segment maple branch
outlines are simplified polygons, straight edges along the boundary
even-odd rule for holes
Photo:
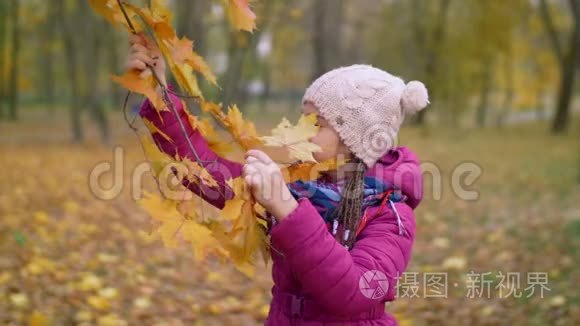
[[[164,102],[170,109],[175,116],[178,121],[182,134],[186,138],[189,148],[195,157],[196,161],[201,164],[206,163],[215,163],[215,161],[205,161],[200,158],[192,143],[188,136],[184,125],[176,109],[171,100],[167,87],[164,85],[152,66],[148,64],[147,66],[151,72],[155,80],[160,88],[162,92]],[[124,6],[124,2],[120,0],[116,0],[130,29],[133,34],[138,34],[128,15]],[[152,33],[149,34],[154,41],[158,46],[158,41]]]
[[[178,121],[181,132],[187,141],[188,146],[194,156],[196,161],[203,166],[204,163],[215,163],[217,160],[206,161],[201,159],[188,136],[184,125],[169,95],[170,92],[179,97],[184,97],[183,95],[177,94],[167,88],[161,81],[153,66],[146,64],[156,82],[160,88],[163,96],[163,101],[170,109]],[[133,35],[134,34],[138,34],[128,15],[125,9],[123,1],[117,0],[124,17]],[[132,93],[129,91],[125,99],[123,107],[124,116],[127,123],[132,130],[137,133],[137,128],[129,120],[126,114],[126,109],[129,97]],[[148,28],[147,31],[150,35],[151,39],[159,46],[158,42],[153,33]],[[221,195],[226,197],[219,187],[217,189]],[[202,186],[204,182],[201,182],[199,190],[203,192]],[[154,178],[159,188],[160,187],[159,182],[156,178]],[[145,152],[142,142],[141,144],[143,151]]]
[[[137,32],[128,15],[125,9],[121,0],[117,0],[119,6],[127,23],[133,34],[136,34]]]
[[[123,116],[128,126],[135,132],[139,131],[138,130],[133,124],[133,122],[135,121],[135,117],[132,122],[130,120],[129,122],[129,117],[127,115],[127,109],[128,101],[132,92],[130,91],[128,91],[126,96],[125,97],[122,110],[123,112]]]

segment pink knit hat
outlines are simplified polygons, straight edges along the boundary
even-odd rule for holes
[[[304,95],[303,102],[310,101],[319,109],[320,113],[338,133],[351,152],[369,167],[396,145],[397,134],[405,116],[417,113],[429,104],[427,89],[423,83],[416,81],[412,81],[407,84],[400,78],[392,75],[380,69],[367,65],[355,65],[336,69],[326,73],[313,82]]]

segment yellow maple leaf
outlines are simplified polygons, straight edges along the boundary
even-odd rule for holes
[[[172,73],[180,87],[188,92],[191,96],[201,96],[197,81],[193,73],[193,67],[186,63],[179,63],[174,60],[172,50],[171,44],[175,42],[177,36],[169,21],[170,17],[165,11],[169,12],[169,10],[161,9],[164,5],[160,2],[150,9],[137,7],[130,4],[126,4],[127,7],[132,9],[152,30],[156,43],[164,57]]]
[[[201,110],[204,112],[209,113],[217,117],[221,116],[225,119],[225,115],[223,115],[222,109],[222,105],[210,101],[202,100],[200,103]]]
[[[185,218],[179,211],[178,206],[178,202],[165,199],[153,194],[147,193],[139,203],[152,217],[162,223],[158,230],[166,247],[173,248],[177,248],[179,241],[179,235],[181,235],[182,239],[191,245],[196,259],[201,260],[205,259],[209,253],[222,254],[226,253],[218,241],[214,238],[211,230],[207,227],[199,223],[193,218]]]
[[[256,147],[262,144],[260,138],[257,133],[255,126],[253,122],[244,120],[242,114],[237,105],[232,105],[234,106],[230,106],[225,120],[226,127],[230,132],[233,136],[236,141],[241,145],[244,150],[248,150]]]
[[[102,16],[111,24],[115,27],[119,26],[119,25],[123,26],[128,30],[130,30],[129,24],[127,22],[116,0],[87,0],[95,12]],[[142,28],[138,21],[131,18],[135,17],[135,12],[130,8],[126,8],[126,12],[134,28],[139,32]]]
[[[151,11],[156,14],[155,15],[159,17],[163,20],[169,22],[171,22],[173,15],[166,0],[152,0],[151,3]]]
[[[151,75],[147,78],[142,78],[139,76],[139,72],[135,70],[131,70],[120,76],[111,76],[112,80],[114,81],[123,87],[133,92],[141,94],[147,97],[153,105],[158,111],[166,111],[168,110],[165,105],[160,94],[156,90],[157,84],[154,78]]]
[[[251,32],[256,28],[256,16],[250,8],[249,4],[249,0],[227,0],[227,11],[229,19],[232,25],[237,29],[241,30],[245,30]]]
[[[193,51],[193,42],[185,37],[180,38],[176,38],[170,41],[169,44],[172,55],[172,57],[176,64],[187,64],[191,66],[194,70],[202,74],[208,81],[217,86],[217,79],[211,70],[209,66],[201,56]]]
[[[87,298],[87,303],[94,308],[98,310],[106,310],[110,308],[111,304],[109,300],[100,296],[92,295],[88,297]]]
[[[161,224],[157,231],[158,231],[166,247],[176,248],[178,244],[178,234],[185,222],[185,220],[179,212],[177,208],[177,203],[174,201],[161,198],[160,196],[149,193],[145,193],[143,198],[139,202],[140,206],[144,208],[151,217],[161,223]]]
[[[317,145],[309,142],[309,139],[318,133],[319,127],[315,126],[316,120],[316,116],[312,114],[307,115],[302,115],[297,124],[294,126],[284,117],[282,121],[276,128],[272,130],[272,135],[261,137],[262,140],[266,146],[282,147],[288,150],[290,159],[295,160],[299,160],[305,162],[316,162],[312,153],[320,151],[322,149]]]
[[[179,86],[192,96],[197,96],[201,98],[202,94],[199,88],[198,82],[193,73],[193,68],[188,64],[176,64],[168,60],[169,67],[172,72],[175,79]],[[166,53],[170,50],[161,50],[165,55],[166,60],[168,58]]]
[[[140,139],[145,155],[149,161],[153,170],[155,176],[159,178],[161,174],[168,165],[174,161],[167,155],[159,150],[158,148],[148,136],[142,136]]]
[[[35,311],[29,316],[28,321],[28,326],[47,326],[51,324],[49,320],[45,315],[38,311]]]
[[[297,163],[281,169],[284,179],[286,183],[291,183],[298,180],[309,181],[319,179],[321,172],[328,171],[336,170],[347,162],[343,159],[339,160],[335,159],[326,160],[322,162],[316,163],[309,162],[303,163]]]
[[[191,161],[191,160],[185,157],[180,161],[185,165],[187,173],[184,177],[190,182],[198,183],[202,183],[210,186],[215,188],[219,186],[217,182],[209,172],[203,167],[199,163]]]
[[[184,240],[190,243],[194,253],[194,257],[198,260],[204,260],[210,253],[219,254],[226,254],[226,252],[219,243],[213,236],[212,231],[205,226],[194,222],[190,220],[187,220],[183,228],[182,232]]]
[[[145,126],[147,127],[151,134],[155,134],[156,133],[160,135],[165,139],[170,142],[173,143],[173,140],[166,134],[161,130],[153,123],[147,119],[145,118],[142,119],[142,120]]]
[[[198,121],[197,128],[208,143],[210,149],[219,155],[223,157],[229,154],[234,150],[233,146],[229,143],[223,141],[219,136],[213,127],[211,121],[205,118]]]
[[[213,226],[213,231],[217,233],[215,236],[222,244],[229,254],[229,256],[235,263],[240,264],[249,261],[255,252],[265,245],[265,234],[261,226],[258,221],[255,205],[255,200],[251,195],[250,191],[242,177],[232,179],[225,181],[235,194],[233,199],[227,200],[221,214],[225,220],[233,221],[233,225],[230,231],[226,232],[218,226]]]
[[[125,9],[133,12],[141,18],[153,32],[156,38],[159,43],[164,40],[173,40],[176,36],[175,31],[171,25],[171,13],[164,1],[154,1],[151,8],[141,8],[126,2],[124,4]]]

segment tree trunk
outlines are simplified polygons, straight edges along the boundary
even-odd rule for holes
[[[259,27],[253,34],[243,31],[234,31],[230,32],[229,37],[228,64],[222,83],[224,91],[222,101],[225,107],[235,102],[240,106],[243,113],[248,97],[246,83],[247,75],[244,70],[244,66],[258,64],[254,61],[248,63],[245,59],[249,57],[253,59],[257,58],[256,50],[263,32],[269,25],[273,7],[272,1],[265,1],[260,7],[256,8],[256,13],[258,17],[263,17],[259,23]]]
[[[492,75],[492,60],[488,57],[483,60],[483,72],[482,85],[480,97],[480,102],[478,106],[476,118],[476,123],[477,127],[481,128],[485,127],[489,103],[489,97],[491,89]]]
[[[446,35],[447,18],[451,0],[440,0],[439,11],[435,27],[433,30],[430,42],[431,45],[427,51],[427,60],[425,69],[427,82],[428,84],[431,103],[435,103],[436,90],[435,89],[434,82],[438,72],[437,70],[440,58],[440,47]],[[417,125],[423,125],[425,122],[425,116],[427,111],[433,111],[432,110],[422,110],[418,113],[415,121]]]
[[[574,21],[574,29],[570,37],[569,52],[567,56],[562,63],[561,71],[562,79],[560,88],[558,104],[552,127],[552,132],[555,134],[565,132],[569,126],[570,116],[570,109],[572,102],[575,77],[576,63],[577,65],[576,57],[579,51],[578,49],[580,41],[580,0],[570,0],[570,5],[572,9]]]
[[[575,75],[576,58],[580,41],[580,0],[569,0],[573,15],[574,25],[570,38],[568,53],[565,52],[560,43],[559,36],[549,12],[549,8],[546,0],[540,1],[540,9],[546,31],[548,32],[554,53],[558,60],[560,67],[561,78],[557,106],[551,128],[552,134],[557,134],[565,132],[569,126],[570,112],[570,108],[572,100]]]
[[[116,31],[112,28],[107,28],[105,33],[108,35],[109,41],[107,48],[108,53],[107,58],[109,67],[109,71],[114,72],[120,69],[119,64],[120,66],[119,44]],[[112,108],[122,110],[123,93],[122,89],[116,83],[109,82],[109,91],[111,99],[111,104]]]
[[[189,0],[178,2],[178,15],[177,30],[180,35],[184,35],[193,40],[194,42],[194,48],[196,52],[202,56],[205,56],[206,52],[206,42],[205,38],[206,34],[206,28],[204,18],[209,8],[209,4],[208,0]]]
[[[83,1],[81,8],[85,23],[88,28],[85,36],[87,40],[85,57],[86,61],[84,65],[86,70],[85,72],[86,84],[88,87],[85,91],[84,99],[83,103],[90,109],[91,116],[96,123],[99,131],[102,143],[109,145],[111,144],[111,136],[109,124],[106,113],[103,99],[101,95],[103,90],[99,84],[99,73],[101,64],[103,39],[106,34],[105,29],[107,27],[102,20],[97,20],[96,16],[92,15],[89,7],[87,3]]]
[[[42,79],[41,83],[43,101],[46,105],[48,109],[48,113],[52,116],[54,112],[55,104],[55,87],[54,58],[53,43],[55,39],[57,18],[54,1],[52,0],[48,1],[47,10],[47,16],[46,21],[43,25],[41,33],[41,53],[45,54],[39,57],[39,61],[40,71],[42,71]]]
[[[243,31],[231,31],[229,39],[228,58],[227,68],[222,81],[223,89],[222,102],[226,108],[227,107],[239,98],[243,67],[244,60],[248,51],[250,43],[250,33]]]
[[[8,19],[7,10],[7,6],[6,1],[0,1],[0,59],[3,63],[0,63],[0,120],[3,120],[5,116],[4,107],[4,100],[6,97],[6,93],[5,89],[6,85],[4,77],[5,75],[5,69],[6,65],[4,61],[5,57],[6,41],[6,35]]]
[[[561,68],[561,82],[558,99],[558,104],[552,125],[552,132],[555,134],[562,133],[566,131],[569,125],[570,119],[570,108],[572,103],[575,74],[575,57],[578,50],[578,44],[574,39],[570,45],[570,52],[567,57],[565,63]],[[579,32],[577,26],[575,33]]]
[[[9,112],[11,120],[18,120],[18,101],[19,91],[18,87],[19,81],[19,74],[18,67],[19,69],[20,34],[20,7],[19,0],[12,0],[12,10],[11,15],[13,20],[12,29],[11,69],[10,74],[10,86],[11,84],[9,99]]]
[[[512,106],[514,97],[514,85],[513,62],[513,57],[512,48],[510,47],[506,57],[504,70],[506,79],[506,86],[503,104],[497,117],[496,124],[498,128],[502,128],[505,123],[505,119],[511,111]]]
[[[84,139],[84,134],[81,123],[80,91],[79,83],[77,48],[75,47],[74,36],[75,29],[71,26],[69,19],[77,13],[68,13],[64,1],[56,1],[57,9],[63,39],[66,58],[67,78],[69,83],[70,97],[70,105],[69,112],[73,136],[73,142],[82,142]]]
[[[343,22],[344,14],[344,4],[343,0],[315,0],[313,6],[313,34],[312,38],[313,58],[313,71],[311,79],[315,80],[326,72],[338,66],[342,61],[341,35],[340,30]]]

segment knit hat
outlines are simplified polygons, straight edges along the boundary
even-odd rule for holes
[[[347,67],[342,67],[326,73],[313,82],[304,94],[303,103],[310,101],[318,108],[319,112],[337,132],[350,151],[370,168],[380,158],[395,146],[397,134],[405,116],[417,113],[429,104],[427,89],[423,83],[416,81],[412,81],[407,84],[400,78],[392,75],[380,69],[367,65],[354,65]]]

